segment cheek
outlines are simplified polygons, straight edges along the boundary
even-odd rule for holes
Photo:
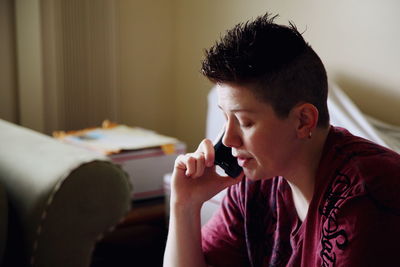
[[[260,133],[253,135],[248,147],[250,151],[258,160],[262,162],[266,161],[270,161],[281,156],[282,152],[287,149],[287,141],[281,133],[280,135],[278,131],[276,134],[264,133]]]
[[[247,148],[253,155],[254,156],[258,158],[263,158],[268,152],[271,147],[271,144],[270,137],[268,137],[268,135],[261,133],[256,133],[251,136],[250,136]]]

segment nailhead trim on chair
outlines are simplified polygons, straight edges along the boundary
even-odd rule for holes
[[[37,250],[39,242],[39,238],[42,232],[43,224],[47,217],[47,212],[53,201],[55,195],[59,190],[60,189],[63,182],[64,182],[71,172],[69,172],[66,176],[61,179],[55,186],[47,201],[46,206],[43,211],[41,215],[41,219],[36,231],[36,238],[33,244],[33,248],[32,255],[30,261],[30,263],[33,267],[35,263],[35,253]],[[71,169],[73,170],[77,168],[83,164],[81,162],[80,165],[73,168]]]
[[[72,167],[70,172],[66,174],[66,176],[60,179],[60,180],[55,186],[46,203],[46,208],[45,206],[44,210],[41,215],[41,219],[36,231],[36,238],[33,244],[33,248],[32,255],[30,261],[31,266],[35,266],[35,255],[37,251],[39,244],[39,238],[42,232],[43,224],[47,217],[48,210],[53,202],[55,196],[68,176],[70,175],[72,171],[76,169],[85,164],[87,164],[94,161],[89,161],[87,162],[79,163],[79,165],[73,168]],[[132,184],[130,182],[128,174],[117,164],[114,165],[117,165],[120,169],[123,173],[124,173],[131,192],[132,192],[133,188]],[[112,226],[107,230],[104,232],[110,232],[114,230],[116,226]],[[124,219],[125,216],[129,213],[130,209],[128,208],[124,216],[121,217],[120,222]],[[95,239],[100,240],[104,237],[104,233],[102,233]],[[113,164],[113,163],[105,161],[104,162],[106,163]],[[94,245],[92,248],[92,254],[94,250]],[[96,161],[100,161],[98,160],[93,160]]]

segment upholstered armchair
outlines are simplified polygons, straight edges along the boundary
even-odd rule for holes
[[[50,137],[5,121],[0,120],[0,261],[3,266],[31,266],[72,267],[89,266],[91,261],[91,255],[97,241],[117,224],[130,209],[131,186],[127,176],[120,167],[112,163],[105,157],[86,150],[62,143]]]

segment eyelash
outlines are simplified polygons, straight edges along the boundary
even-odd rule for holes
[[[249,128],[254,124],[251,122],[244,122],[246,123],[241,122],[241,120],[237,118],[237,119],[239,123],[240,127],[245,128]],[[228,116],[224,113],[223,113],[225,121],[229,120],[228,119]]]
[[[248,122],[242,123],[240,121],[240,126],[243,128],[249,128],[254,124],[252,122]]]

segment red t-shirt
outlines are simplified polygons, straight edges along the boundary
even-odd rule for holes
[[[306,219],[302,223],[297,215],[292,198],[291,188],[283,177],[277,177],[268,180],[252,181],[245,179],[240,183],[229,188],[220,209],[202,229],[203,249],[207,263],[212,266],[255,266],[397,266],[400,261],[400,155],[390,150],[358,137],[352,135],[344,129],[331,127],[323,152],[317,173],[314,193]]]

